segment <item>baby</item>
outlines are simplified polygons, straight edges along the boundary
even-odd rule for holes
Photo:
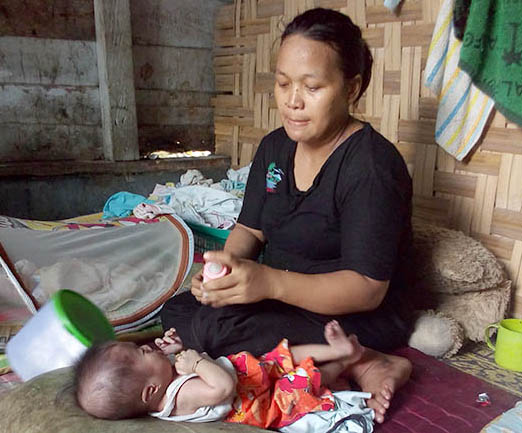
[[[174,329],[167,330],[163,337],[154,341],[159,350],[154,350],[147,345],[139,346],[133,343],[112,341],[89,348],[76,365],[75,384],[77,402],[86,412],[98,418],[117,419],[141,416],[147,414],[168,420],[200,422],[220,420],[245,423],[265,428],[277,428],[290,424],[308,412],[334,409],[332,394],[325,388],[334,384],[347,367],[360,359],[363,350],[355,335],[347,336],[336,321],[331,321],[325,326],[324,335],[328,344],[306,344],[289,348],[287,341],[283,340],[275,349],[257,359],[247,352],[243,352],[214,360],[191,349],[183,350],[183,343]],[[173,368],[168,356],[175,354]]]

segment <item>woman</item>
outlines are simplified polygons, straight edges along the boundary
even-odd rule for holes
[[[402,270],[411,238],[411,182],[404,161],[393,145],[371,127],[350,115],[350,110],[367,88],[371,75],[372,56],[357,26],[346,16],[333,10],[312,9],[296,17],[283,32],[275,73],[275,98],[284,127],[269,134],[262,140],[251,167],[242,212],[222,251],[206,252],[205,259],[226,264],[231,271],[225,277],[202,284],[201,274],[194,277],[191,292],[169,300],[162,310],[163,328],[175,327],[188,346],[215,356],[247,350],[256,355],[266,352],[285,336],[291,344],[324,343],[322,329],[329,320],[336,319],[347,333],[355,333],[366,348],[361,361],[347,371],[346,376],[356,381],[363,390],[374,394],[368,404],[376,410],[376,421],[382,422],[394,391],[408,379],[412,367],[407,360],[377,352],[406,345],[410,330],[408,309],[401,294],[406,285]],[[263,264],[255,262],[263,248]]]

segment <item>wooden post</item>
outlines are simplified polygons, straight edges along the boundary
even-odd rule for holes
[[[99,84],[103,137],[104,156],[106,160],[116,161],[121,160],[139,160],[139,151],[134,80],[134,75],[130,10],[129,0],[94,0],[97,56],[99,76]]]

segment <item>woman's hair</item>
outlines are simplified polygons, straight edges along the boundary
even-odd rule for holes
[[[91,346],[78,361],[75,367],[74,378],[74,385],[76,400],[79,406],[92,416],[104,419],[120,419],[140,416],[146,413],[140,399],[142,386],[144,382],[136,373],[133,364],[125,363],[110,357],[110,352],[119,343],[112,341],[101,344]]]
[[[362,37],[360,28],[352,22],[348,16],[334,10],[321,8],[315,8],[307,11],[295,17],[286,27],[281,37],[281,44],[288,37],[294,34],[298,34],[310,39],[328,44],[338,53],[340,68],[348,81],[359,74],[362,80],[360,90],[354,102],[357,102],[370,83],[373,58],[366,42]]]

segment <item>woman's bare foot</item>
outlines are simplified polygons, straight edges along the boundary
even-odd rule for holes
[[[336,320],[332,320],[325,325],[324,336],[327,342],[336,353],[338,353],[339,358],[351,363],[357,362],[362,356],[364,349],[360,344],[355,334],[352,334],[347,336],[344,331]]]
[[[367,401],[368,407],[373,408],[375,412],[375,420],[379,423],[383,423],[385,413],[389,409],[392,397],[397,390],[406,383],[410,376],[412,369],[412,365],[408,359],[396,356],[381,353],[368,348],[363,348],[363,353],[362,358],[347,371],[351,378],[361,387],[362,391],[372,393],[372,398]]]

